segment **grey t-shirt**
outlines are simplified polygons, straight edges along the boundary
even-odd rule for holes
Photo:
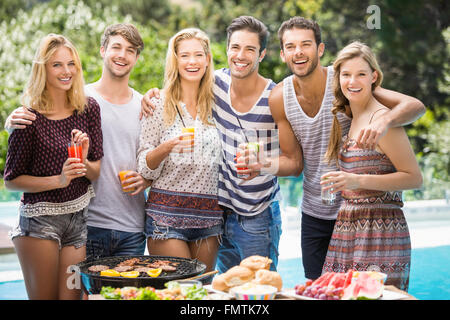
[[[118,173],[123,170],[136,170],[136,161],[139,142],[140,128],[139,111],[140,113],[142,95],[133,89],[133,97],[127,104],[117,105],[106,101],[94,88],[93,84],[89,84],[85,86],[85,94],[94,98],[100,106],[104,156],[101,163],[101,169],[99,179],[93,182],[96,197],[91,200],[88,209],[88,226],[131,232],[140,232],[144,231],[145,215],[144,207],[145,203],[144,191],[134,197],[123,192],[118,177]]]

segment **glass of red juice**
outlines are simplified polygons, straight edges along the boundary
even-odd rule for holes
[[[78,158],[81,163],[82,161],[82,147],[81,143],[70,142],[68,145],[68,154],[69,158]]]

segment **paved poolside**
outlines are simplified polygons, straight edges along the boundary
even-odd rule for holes
[[[11,227],[5,224],[1,223],[0,224],[0,254],[2,254],[14,252],[12,241],[8,238],[8,233],[11,228]]]

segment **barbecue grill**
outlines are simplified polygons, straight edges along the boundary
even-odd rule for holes
[[[169,281],[189,278],[203,273],[206,269],[206,265],[198,260],[177,257],[165,256],[143,255],[145,256],[123,256],[105,257],[98,259],[85,261],[77,264],[84,288],[87,294],[99,294],[103,286],[109,286],[117,288],[122,288],[127,286],[140,287],[150,286],[159,289],[163,289],[165,283]],[[176,270],[171,272],[162,271],[158,277],[151,277],[145,273],[141,272],[139,276],[135,278],[101,276],[99,272],[92,272],[87,269],[94,265],[107,265],[112,269],[122,262],[137,257],[140,261],[139,266],[155,262],[158,260],[165,260],[171,263],[176,263]]]

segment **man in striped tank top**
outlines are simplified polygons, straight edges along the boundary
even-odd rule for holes
[[[219,168],[219,203],[225,208],[225,226],[223,240],[218,254],[217,268],[221,273],[236,265],[243,259],[252,255],[268,256],[272,261],[271,269],[275,271],[278,260],[278,248],[281,232],[281,220],[279,204],[280,190],[276,176],[254,175],[248,178],[242,178],[238,176],[234,160],[239,142],[249,142],[253,133],[264,146],[264,150],[279,151],[276,127],[268,105],[268,97],[275,84],[272,80],[262,77],[258,72],[259,64],[263,59],[266,52],[266,45],[269,34],[266,25],[251,16],[242,16],[233,20],[227,29],[227,53],[229,69],[216,70],[216,80],[214,88],[215,97],[214,118],[222,143],[223,160]]]
[[[227,29],[227,52],[229,68],[225,68],[215,71],[214,100],[213,115],[222,146],[222,160],[219,166],[218,197],[219,203],[224,209],[225,223],[224,232],[217,260],[217,269],[222,273],[239,264],[241,260],[249,256],[256,255],[268,257],[272,260],[271,269],[276,270],[278,259],[278,247],[281,234],[281,217],[279,203],[281,195],[277,177],[273,176],[254,174],[246,178],[238,176],[235,160],[239,145],[254,137],[257,142],[264,142],[264,150],[269,150],[271,155],[279,153],[279,146],[276,127],[267,101],[271,91],[275,86],[274,82],[261,76],[258,72],[260,63],[263,59],[266,52],[266,45],[269,35],[267,28],[261,21],[249,16],[242,16],[233,20]],[[146,93],[142,101],[142,115],[152,114],[153,105],[150,98],[159,96],[159,89],[153,88]],[[250,173],[250,170],[244,170],[239,173]]]
[[[320,276],[340,204],[340,194],[337,195],[337,201],[332,205],[322,204],[321,197],[320,176],[329,171],[337,170],[336,165],[323,161],[328,144],[333,117],[331,110],[334,98],[333,83],[333,66],[326,67],[320,66],[320,58],[324,52],[324,44],[321,40],[320,28],[316,22],[299,17],[294,17],[282,23],[278,32],[281,48],[280,55],[293,74],[287,77],[273,89],[269,99],[270,110],[278,127],[281,156],[275,159],[278,176],[298,176],[303,172],[303,189],[301,235],[302,259],[306,278],[315,279]],[[414,98],[382,88],[377,88],[374,92],[375,97],[383,104],[393,109],[361,131],[358,142],[368,148],[374,148],[380,137],[384,135],[389,127],[403,126],[416,120],[425,112],[425,108],[421,102]],[[337,114],[344,135],[348,133],[351,119],[342,113]],[[261,164],[252,166],[252,171],[260,171]]]

